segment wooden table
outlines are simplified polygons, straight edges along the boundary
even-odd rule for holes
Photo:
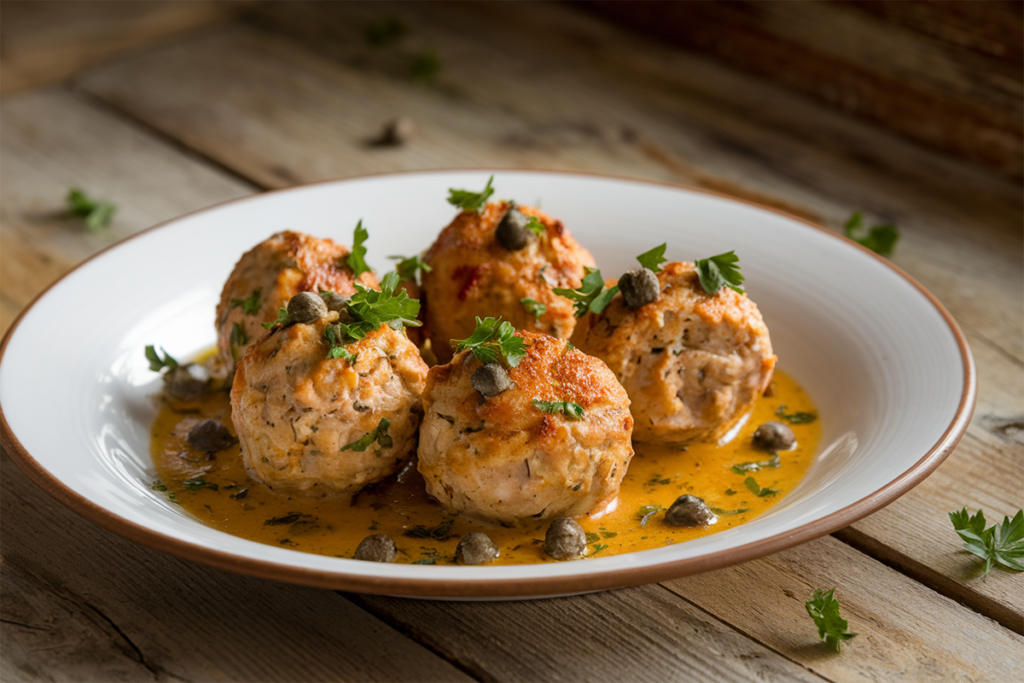
[[[979,398],[972,424],[956,450],[926,481],[893,504],[840,532],[762,559],[708,574],[600,594],[527,602],[489,603],[428,602],[315,590],[224,573],[137,546],[74,515],[31,483],[4,453],[2,461],[2,606],[0,678],[11,681],[231,680],[822,680],[1020,680],[1024,672],[1024,577],[997,570],[984,579],[951,528],[946,512],[966,506],[999,518],[1024,506],[1024,284],[1021,184],[914,144],[702,57],[640,38],[568,6],[540,4],[403,5],[293,4],[261,6],[240,15],[237,6],[160,6],[172,19],[145,21],[133,3],[114,3],[104,22],[41,22],[36,53],[5,37],[6,59],[25,58],[15,90],[2,98],[1,317],[4,330],[36,294],[87,256],[154,223],[231,198],[317,180],[395,170],[482,166],[594,171],[709,188],[790,211],[837,230],[854,210],[899,224],[903,236],[892,259],[936,294],[964,328],[978,365]],[[856,638],[837,655],[820,643],[803,604],[816,587],[835,588]],[[59,215],[72,185],[115,200],[120,207],[109,230],[91,235]],[[399,14],[411,32],[392,45],[370,46],[363,33],[370,21]],[[397,148],[369,145],[387,119],[410,116],[416,132]],[[409,64],[430,50],[441,66],[427,79],[410,78]],[[94,38],[111,24],[131,38],[113,45]],[[117,55],[82,72],[81,64]]]

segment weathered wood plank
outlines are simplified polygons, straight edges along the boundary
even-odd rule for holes
[[[70,680],[467,680],[466,675],[335,593],[288,586],[238,576],[179,561],[106,532],[61,506],[26,478],[4,452],[0,457],[0,679],[23,681]],[[2,103],[3,182],[0,189],[4,305],[15,309],[75,262],[121,236],[182,212],[249,193],[251,189],[60,89],[9,97]],[[90,235],[49,216],[61,204],[67,187],[87,178],[93,190],[118,201],[122,212],[109,233]]]
[[[876,561],[828,536],[804,545],[759,560],[711,573],[664,583],[669,589],[746,632],[757,632],[766,646],[799,662],[818,675],[844,681],[911,680],[1015,680],[1024,672],[1024,638],[946,598],[937,599],[928,588],[894,571],[883,568]],[[858,633],[839,656],[817,641],[817,632],[803,605],[817,587],[827,591],[834,587],[850,631]],[[956,619],[957,626],[950,628],[950,619]]]
[[[1024,320],[1007,312],[1024,310],[1020,195],[1014,184],[919,148],[691,55],[643,44],[600,22],[587,22],[563,7],[486,5],[461,6],[297,4],[287,3],[287,12],[273,14],[274,20],[302,38],[304,48],[259,31],[238,29],[142,55],[96,70],[81,81],[82,88],[207,154],[243,175],[270,186],[385,170],[471,164],[591,170],[686,182],[712,179],[798,207],[838,227],[855,207],[899,223],[905,235],[894,258],[945,301],[972,337],[982,377],[978,416],[970,431],[978,440],[997,439],[985,450],[965,442],[930,484],[911,492],[892,509],[901,523],[859,523],[878,548],[890,549],[886,562],[916,570],[923,580],[978,607],[1011,604],[1008,620],[1021,613],[1021,605],[1001,582],[967,580],[937,548],[956,556],[945,508],[953,499],[1002,513],[1020,506],[1020,490],[1011,474],[1020,456],[989,427],[1024,415],[1024,391],[1017,380],[1024,357]],[[364,43],[363,32],[372,19],[398,13],[413,29],[410,43],[383,57]],[[394,150],[364,145],[385,119],[412,112],[420,132],[409,144]],[[434,85],[410,82],[397,66],[427,45],[437,46],[442,65]],[[237,81],[257,84],[244,91],[230,89]],[[949,493],[939,503],[934,486]]]
[[[5,94],[56,83],[84,68],[116,55],[136,49],[198,27],[221,21],[243,9],[242,2],[229,3],[200,0],[186,3],[158,0],[141,3],[37,0],[33,2],[5,2],[1,10],[0,40],[4,46],[0,61],[0,93]]]
[[[354,596],[355,601],[433,649],[444,653],[465,670],[482,680],[523,681],[556,680],[610,681],[657,680],[773,681],[821,679],[741,634],[655,584],[581,596],[527,602],[435,603],[374,596]]]

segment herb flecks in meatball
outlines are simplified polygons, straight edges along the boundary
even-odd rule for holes
[[[488,363],[483,365],[474,372],[471,379],[473,387],[486,399],[492,398],[507,390],[512,385],[508,374],[500,363]]]
[[[544,549],[547,554],[557,560],[574,560],[584,558],[587,549],[585,533],[581,526],[574,520],[568,517],[561,517],[552,521],[547,530],[545,536]]]
[[[764,450],[771,451],[789,450],[795,446],[796,440],[793,430],[786,424],[776,421],[769,421],[759,426],[753,435],[753,443],[758,447]]]
[[[192,427],[185,438],[191,447],[212,454],[225,449],[235,444],[237,440],[222,423],[214,419],[207,419]]]
[[[487,534],[472,531],[461,538],[456,550],[456,559],[460,564],[469,565],[475,565],[493,562],[500,554],[500,550]]]
[[[656,301],[660,292],[661,288],[657,275],[652,271],[646,268],[641,268],[628,271],[621,277],[618,283],[619,288],[625,302],[628,307],[635,310],[645,305]]]
[[[387,535],[383,533],[378,533],[366,537],[361,541],[354,554],[353,558],[357,560],[377,562],[390,563],[394,561],[397,555],[397,548],[393,540]]]
[[[684,527],[705,527],[717,523],[718,519],[701,498],[689,494],[678,497],[665,514],[665,522],[671,526]]]

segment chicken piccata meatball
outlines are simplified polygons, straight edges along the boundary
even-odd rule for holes
[[[234,368],[249,347],[265,333],[262,323],[276,319],[280,308],[299,292],[328,290],[347,296],[355,292],[354,281],[369,287],[379,287],[373,272],[364,272],[357,279],[346,262],[350,249],[329,239],[322,239],[295,232],[285,231],[274,235],[254,247],[240,258],[224,286],[216,312],[219,357],[229,370]]]
[[[703,290],[693,263],[668,263],[657,276],[660,291],[652,302],[645,294],[629,305],[623,295],[616,295],[601,315],[590,313],[579,320],[571,340],[580,350],[604,360],[629,394],[635,424],[634,437],[637,441],[679,445],[696,440],[714,440],[722,437],[753,405],[769,384],[776,361],[768,330],[756,305],[746,296],[724,286],[713,296]]]
[[[418,469],[425,479],[427,491],[448,509],[472,518],[512,526],[534,520],[601,512],[615,499],[633,452],[631,442],[632,422],[628,396],[604,363],[549,335],[520,331],[515,333],[523,342],[526,354],[515,367],[479,361],[470,350],[458,353],[449,364],[431,368],[424,394],[424,419],[420,435]]]
[[[421,397],[428,369],[414,344],[402,333],[385,324],[343,347],[348,359],[332,356],[332,348],[341,348],[326,330],[339,315],[334,310],[322,319],[276,327],[253,345],[238,364],[231,393],[232,418],[240,441],[243,460],[250,476],[283,493],[317,497],[351,496],[365,486],[394,473],[413,452],[422,412]]]
[[[473,331],[476,317],[501,317],[518,328],[568,339],[575,324],[571,302],[553,293],[552,288],[579,288],[585,266],[595,266],[589,252],[578,244],[561,222],[536,209],[507,202],[485,204],[480,213],[464,210],[440,234],[424,258],[432,270],[422,274],[426,333],[439,362],[444,363],[452,358],[451,339],[467,338]]]

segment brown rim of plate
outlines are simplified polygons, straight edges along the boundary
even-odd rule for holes
[[[707,555],[654,565],[622,569],[579,576],[481,580],[432,579],[428,576],[413,579],[359,575],[280,565],[270,561],[246,558],[169,537],[116,515],[74,492],[44,468],[29,454],[13,433],[0,404],[0,445],[8,452],[24,473],[45,491],[74,512],[104,528],[141,545],[191,561],[250,576],[315,587],[366,593],[435,598],[487,598],[508,599],[552,596],[597,591],[663,581],[717,569],[762,557],[834,532],[893,502],[928,476],[953,451],[968,427],[976,401],[976,376],[974,362],[964,334],[946,308],[925,287],[895,264],[857,243],[808,220],[768,206],[714,191],[671,183],[584,172],[539,171],[535,169],[480,169],[463,168],[378,173],[324,181],[273,190],[230,200],[179,216],[141,231],[101,250],[49,285],[19,314],[0,343],[0,364],[16,328],[31,308],[59,282],[108,250],[194,214],[271,193],[285,192],[302,187],[373,178],[419,174],[462,172],[501,173],[531,173],[598,178],[667,187],[714,196],[755,207],[807,225],[864,252],[880,261],[920,291],[942,316],[957,342],[963,366],[964,380],[960,403],[951,423],[939,440],[909,469],[868,496],[844,508],[782,534]]]

